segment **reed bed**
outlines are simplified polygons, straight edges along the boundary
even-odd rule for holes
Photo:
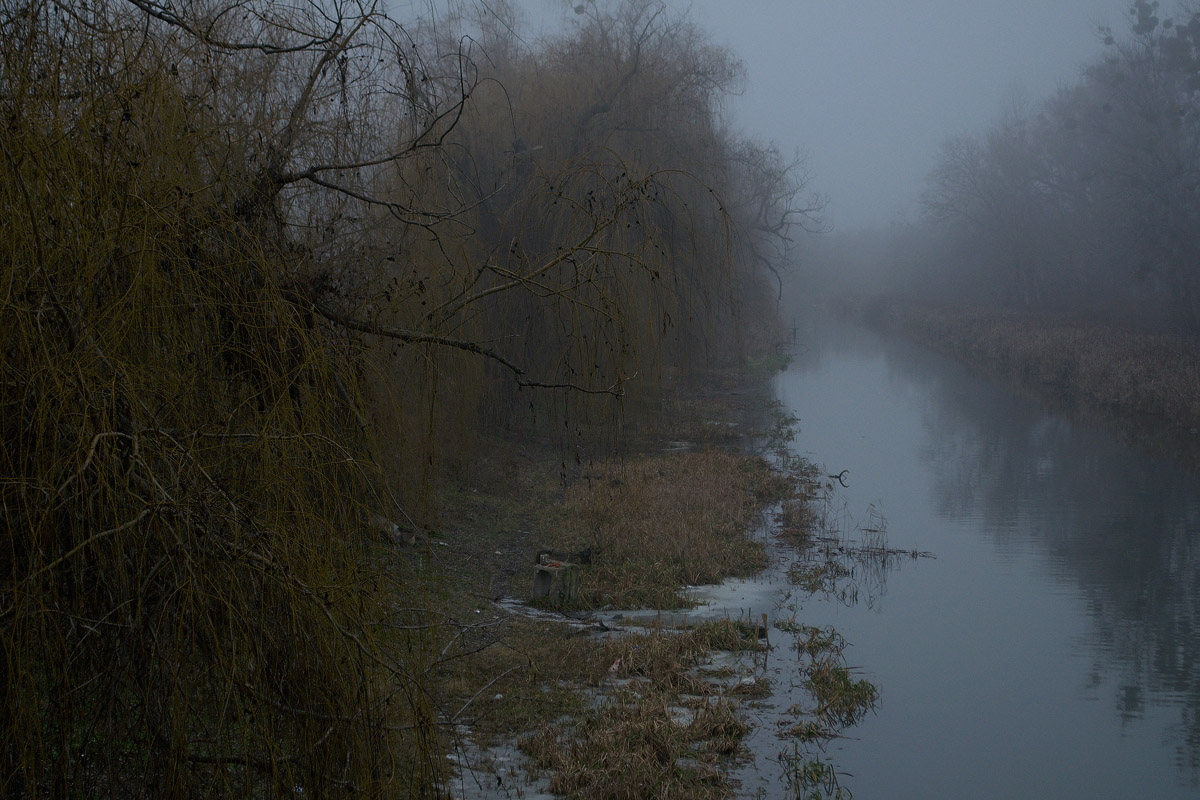
[[[1066,320],[1042,315],[890,304],[883,313],[882,319],[932,346],[953,353],[1019,383],[1080,399],[1083,403],[1125,415],[1148,415],[1185,429],[1200,427],[1200,342],[1186,336],[1130,330],[1104,324]]]

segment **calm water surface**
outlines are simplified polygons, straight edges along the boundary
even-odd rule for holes
[[[1131,452],[1106,435],[1051,415],[920,347],[852,327],[824,326],[802,343],[808,348],[777,381],[778,398],[802,419],[795,449],[835,473],[847,468],[846,509],[864,522],[872,506],[886,517],[889,546],[933,551],[937,558],[906,562],[888,576],[884,594],[871,604],[807,599],[799,616],[808,624],[831,624],[850,641],[849,660],[882,689],[880,710],[829,749],[847,787],[861,800],[900,798],[1200,798],[1200,478],[1168,463]]]

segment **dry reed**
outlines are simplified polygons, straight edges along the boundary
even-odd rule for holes
[[[925,342],[953,352],[1021,383],[1078,397],[1089,405],[1127,415],[1148,415],[1158,417],[1179,428],[1200,428],[1200,347],[1194,339],[1174,334],[1160,334],[1116,328],[1112,326],[1019,313],[891,306],[886,313],[887,319]]]

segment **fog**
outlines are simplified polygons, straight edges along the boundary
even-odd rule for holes
[[[993,0],[965,3],[954,0],[912,0],[902,3],[831,2],[827,0],[757,0],[745,4],[721,0],[693,0],[693,15],[715,38],[741,56],[749,75],[745,93],[730,104],[736,120],[755,135],[807,153],[817,187],[829,196],[827,220],[839,230],[888,224],[920,213],[916,202],[940,141],[951,135],[973,131],[995,116],[1013,94],[1039,99],[1078,77],[1081,64],[1099,53],[1098,25],[1123,26],[1129,0]]]
[[[827,0],[755,0],[745,3],[722,0],[671,0],[665,4],[673,11],[685,11],[718,44],[731,50],[743,62],[748,77],[742,92],[729,100],[730,122],[753,138],[776,143],[784,152],[802,152],[815,178],[814,187],[828,198],[827,221],[834,230],[849,230],[883,226],[919,214],[918,197],[939,143],[946,137],[979,129],[1013,98],[1037,99],[1078,78],[1082,64],[1100,52],[1099,26],[1123,27],[1133,0],[989,0],[967,4],[952,0],[913,0],[903,3],[831,2]],[[573,15],[567,0],[515,0],[518,16],[530,38],[556,30]],[[429,0],[395,0],[395,8],[417,16]]]

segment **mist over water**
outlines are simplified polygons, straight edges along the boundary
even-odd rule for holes
[[[1200,785],[1200,634],[1196,594],[1200,581],[1200,493],[1195,476],[1167,462],[1135,454],[1106,435],[1072,424],[971,375],[939,355],[858,328],[826,325],[776,385],[782,402],[803,417],[796,449],[835,472],[848,468],[847,509],[861,517],[873,506],[887,518],[889,546],[932,551],[937,558],[908,562],[887,577],[886,594],[870,607],[815,600],[803,604],[807,624],[832,624],[853,644],[848,658],[881,687],[881,708],[837,747],[833,760],[848,776],[843,783],[861,797],[1194,797]]]

